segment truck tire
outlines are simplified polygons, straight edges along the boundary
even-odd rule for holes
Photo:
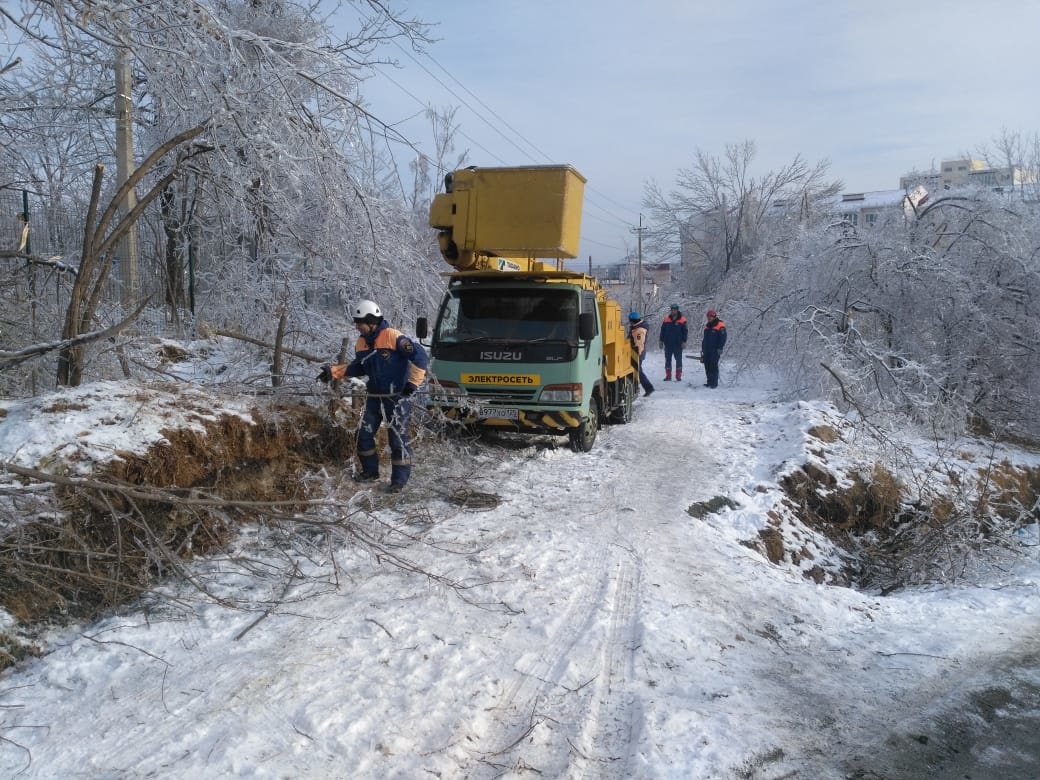
[[[610,417],[610,421],[615,424],[625,424],[631,421],[633,412],[633,406],[635,395],[635,383],[631,377],[627,377],[621,380],[619,404],[612,412]]]
[[[570,430],[569,435],[571,449],[575,452],[588,452],[592,450],[599,427],[600,405],[597,395],[593,395],[590,400],[588,415],[579,427]]]

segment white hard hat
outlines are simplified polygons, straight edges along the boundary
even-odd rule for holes
[[[354,320],[367,320],[370,316],[380,321],[382,318],[382,313],[380,307],[374,302],[370,300],[364,299],[359,301],[354,308],[352,316]]]

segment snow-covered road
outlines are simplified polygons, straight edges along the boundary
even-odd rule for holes
[[[182,598],[57,634],[49,655],[0,677],[0,776],[34,778],[258,777],[263,778],[826,778],[873,777],[881,756],[918,745],[944,712],[1000,678],[985,673],[1038,650],[1037,565],[1035,554],[996,583],[877,596],[812,583],[790,566],[776,566],[747,546],[778,499],[777,475],[788,463],[801,463],[818,407],[774,399],[767,381],[709,391],[693,380],[659,384],[653,397],[637,401],[633,423],[603,429],[593,452],[582,456],[544,439],[448,446],[424,453],[407,494],[392,499],[372,490],[335,511],[379,543],[383,552],[316,534],[299,536],[291,552],[303,576],[286,582],[263,573],[287,570],[274,554],[244,537],[239,550],[255,557],[255,578],[225,573],[219,561],[199,568],[206,583],[283,602],[266,617],[201,601],[184,588]],[[460,485],[501,497],[497,508],[467,512],[444,499]],[[696,520],[686,508],[719,496],[737,506]]]

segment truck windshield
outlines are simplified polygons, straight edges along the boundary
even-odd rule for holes
[[[570,290],[503,290],[485,289],[451,290],[443,302],[434,336],[435,341],[443,343],[457,343],[478,340],[507,341],[564,341],[576,344],[578,300],[576,293]]]

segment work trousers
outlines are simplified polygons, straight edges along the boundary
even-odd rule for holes
[[[411,469],[412,449],[409,430],[412,405],[411,398],[396,395],[386,396],[369,396],[366,400],[360,427],[357,433],[357,441],[356,450],[363,474],[379,475],[379,460],[375,436],[381,424],[386,421],[391,454],[391,484],[406,484],[410,476]]]
[[[719,378],[719,366],[720,356],[717,354],[709,356],[704,356],[703,362],[705,370],[707,387],[714,388],[718,386]]]
[[[680,345],[668,346],[667,343],[664,347],[665,365],[666,373],[671,373],[672,367],[672,362],[674,357],[675,367],[677,372],[681,372],[683,366],[682,361],[682,350]]]

